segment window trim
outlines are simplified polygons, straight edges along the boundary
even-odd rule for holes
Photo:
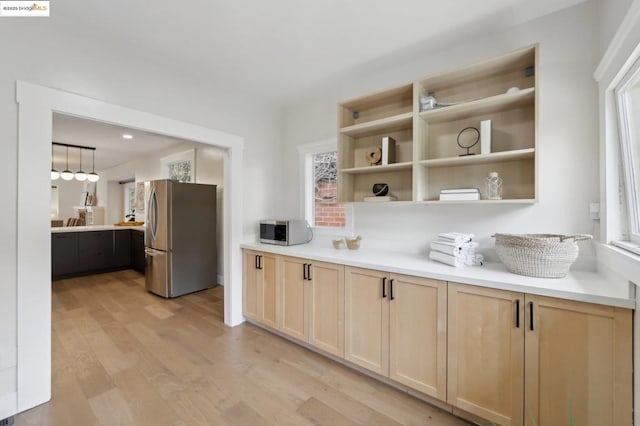
[[[300,188],[299,186],[300,202],[300,216],[304,218],[311,224],[315,235],[320,235],[353,236],[353,209],[351,204],[345,202],[345,228],[329,227],[318,227],[314,226],[313,214],[314,196],[311,190],[306,190],[313,186],[313,168],[312,159],[313,155],[324,153],[337,150],[337,139],[331,138],[300,145],[297,147],[299,156]]]
[[[637,187],[634,175],[634,169],[630,130],[629,113],[629,100],[628,91],[633,83],[640,83],[640,56],[637,56],[632,66],[626,71],[614,90],[616,101],[618,124],[618,130],[620,149],[620,165],[622,168],[626,199],[627,218],[629,239],[632,243],[640,244],[640,201],[640,187]]]

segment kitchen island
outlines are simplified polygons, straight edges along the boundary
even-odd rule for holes
[[[144,250],[144,226],[130,226],[99,225],[95,226],[61,227],[51,229],[52,276],[53,280],[116,270],[132,268],[144,274],[145,263]]]

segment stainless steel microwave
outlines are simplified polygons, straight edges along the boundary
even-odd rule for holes
[[[307,243],[312,239],[312,232],[308,224],[305,220],[262,220],[260,223],[260,242],[264,243],[282,245],[294,245]]]

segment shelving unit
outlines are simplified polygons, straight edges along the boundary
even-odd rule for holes
[[[361,202],[366,196],[372,196],[372,183],[388,183],[391,193],[400,201],[433,204],[524,204],[537,202],[537,145],[536,141],[537,91],[536,78],[537,44],[477,63],[417,80],[411,83],[344,102],[338,105],[338,154],[339,184],[338,197],[341,202]],[[478,187],[484,196],[484,178],[492,171],[497,171],[503,180],[503,200],[453,201],[438,201],[440,189],[460,187]],[[480,153],[480,142],[470,150],[473,155],[461,156],[464,152],[457,144],[457,134],[466,127],[476,127],[479,131],[482,120],[492,120],[491,153]],[[370,166],[367,161],[367,155],[380,145],[384,136],[395,138],[395,164]],[[420,98],[433,91],[439,103],[451,105],[420,112]]]

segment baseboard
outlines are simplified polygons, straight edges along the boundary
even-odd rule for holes
[[[9,393],[0,397],[0,419],[6,419],[13,416],[17,414],[17,393]]]

